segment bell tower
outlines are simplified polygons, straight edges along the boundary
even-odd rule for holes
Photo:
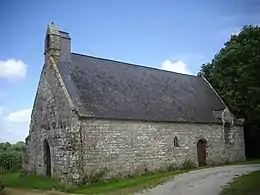
[[[53,24],[55,23],[52,23],[47,26],[47,27],[45,39],[45,49],[44,47],[45,62],[47,61],[49,56],[52,56],[54,60],[57,64],[58,60],[59,62],[61,50],[60,45],[60,36],[58,28]]]
[[[57,27],[55,26],[53,22],[47,26],[47,30],[46,30],[44,51],[45,59],[45,63],[48,59],[50,55],[58,65],[58,62],[70,62],[71,44],[71,40],[68,32],[59,31]]]

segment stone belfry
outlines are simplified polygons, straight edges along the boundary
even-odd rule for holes
[[[69,34],[69,33],[61,31],[58,30],[57,26],[55,26],[53,22],[47,26],[47,28],[45,38],[44,54],[45,56],[45,63],[47,62],[50,56],[52,57],[57,64],[61,61],[65,62],[69,62],[70,60],[71,44],[71,40]]]

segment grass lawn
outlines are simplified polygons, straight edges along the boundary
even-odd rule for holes
[[[256,171],[251,173],[237,178],[232,182],[222,191],[221,195],[259,195],[260,193],[260,171]]]
[[[125,194],[136,192],[137,190],[155,186],[165,182],[174,176],[178,174],[184,173],[190,170],[181,170],[179,171],[169,171],[154,173],[149,173],[131,178],[127,178],[119,180],[111,180],[98,183],[83,187],[71,188],[67,188],[63,186],[56,181],[49,178],[44,177],[40,176],[26,176],[20,177],[20,173],[7,173],[2,175],[3,180],[6,187],[11,188],[37,189],[49,190],[54,189],[58,191],[65,191],[69,193],[84,194],[109,194],[114,193],[127,195]]]
[[[237,165],[252,164],[260,164],[260,159],[249,159],[245,161],[241,161],[229,163],[225,164],[227,165]]]
[[[150,188],[163,183],[174,177],[175,175],[187,172],[194,169],[188,170],[172,171],[168,171],[153,173],[147,173],[143,175],[119,180],[111,180],[98,183],[82,187],[72,188],[66,187],[60,184],[59,182],[49,178],[41,176],[23,176],[21,177],[19,173],[7,173],[1,175],[3,179],[5,186],[10,189],[10,188],[15,189],[15,188],[26,189],[52,190],[60,191],[77,194],[99,194],[106,195],[115,194],[119,195],[121,194],[125,195],[133,193],[141,189]],[[260,160],[250,160],[248,161],[225,164],[228,165],[251,164],[260,164]]]
[[[1,175],[3,179],[4,185],[7,187],[23,188],[30,189],[44,189],[42,190],[49,189],[53,189],[53,188],[57,189],[61,189],[62,187],[62,186],[59,182],[43,176],[36,176],[32,175],[24,176],[20,176],[20,173],[6,173]]]
[[[133,193],[140,189],[150,188],[158,185],[163,183],[167,181],[174,176],[178,174],[184,173],[190,171],[188,170],[183,170],[179,171],[165,172],[154,173],[150,173],[146,174],[136,177],[132,178],[128,178],[116,181],[110,181],[94,185],[92,185],[88,187],[78,188],[70,190],[68,191],[71,192],[81,194],[105,194],[116,193],[117,195],[122,194],[124,195]]]

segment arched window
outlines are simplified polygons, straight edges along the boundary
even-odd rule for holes
[[[231,129],[231,123],[227,122],[225,122],[224,125],[224,138],[225,144],[231,143],[230,142],[230,138],[229,137]]]
[[[179,147],[179,142],[177,137],[175,135],[174,140],[174,147]]]

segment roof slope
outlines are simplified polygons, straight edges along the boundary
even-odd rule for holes
[[[128,64],[120,62],[71,53],[71,62],[61,62],[58,66],[61,75],[64,81],[66,87],[79,113],[86,116],[94,117],[120,119],[131,119],[155,121],[175,121],[198,122],[216,122],[220,120],[214,118],[213,114],[213,110],[225,109],[225,107],[215,93],[205,81],[200,77],[165,71],[157,69]]]

